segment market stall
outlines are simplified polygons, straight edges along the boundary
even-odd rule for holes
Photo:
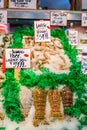
[[[7,9],[7,21],[10,25],[6,24],[8,28],[3,28],[9,31],[2,34],[1,32],[0,37],[0,129],[3,130],[65,130],[86,130],[87,128],[87,76],[86,78],[87,72],[87,32],[86,28],[87,24],[86,16],[86,12],[76,12],[61,10],[37,10],[11,9]],[[9,4],[10,8],[15,4]],[[38,6],[34,6],[35,9]]]

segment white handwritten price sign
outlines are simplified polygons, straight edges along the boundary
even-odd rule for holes
[[[81,20],[82,26],[85,26],[83,27],[87,26],[87,13],[82,13],[82,22]]]
[[[35,42],[47,42],[51,41],[50,28],[50,21],[44,21],[46,20],[42,21],[34,21],[34,25],[35,35]]]
[[[65,12],[61,12],[57,11],[55,12],[51,12],[51,19],[50,19],[52,27],[53,26],[67,26],[67,18],[68,14]]]
[[[81,60],[82,66],[82,71],[86,76],[87,74],[87,51],[86,53],[82,55],[82,62]]]
[[[6,68],[30,68],[30,49],[6,49]]]
[[[9,8],[17,8],[30,9],[37,9],[37,0],[9,0]]]
[[[5,10],[0,10],[0,23],[3,24],[7,24],[7,11]]]
[[[4,0],[0,0],[0,8],[4,8]]]
[[[69,30],[68,32],[69,36],[68,34],[69,39],[69,43],[72,45],[77,46],[78,44],[78,31],[74,30]]]

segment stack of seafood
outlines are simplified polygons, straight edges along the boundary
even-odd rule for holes
[[[0,89],[2,84],[2,83],[5,78],[5,76],[2,71],[1,69],[0,71]]]
[[[45,115],[46,101],[46,97],[47,93],[46,95],[46,90],[44,90],[40,88],[37,88],[33,90],[33,98],[34,102],[35,112],[33,123],[34,126],[38,126],[41,122],[41,124],[46,124]]]
[[[20,108],[23,116],[23,120],[25,120],[26,116],[27,118],[32,105],[32,94],[31,90],[30,90],[26,87],[25,86],[21,86],[20,97]]]
[[[1,103],[0,101],[0,121],[4,120],[5,116],[5,113],[2,106],[2,102]],[[0,87],[0,100],[2,101],[3,100],[3,97],[1,93],[2,93],[2,89]]]
[[[73,94],[71,90],[67,87],[65,86],[62,90],[61,92],[62,96],[62,100],[64,108],[69,107],[71,107],[73,103]]]
[[[48,99],[50,104],[51,110],[51,116],[53,119],[54,120],[58,119],[60,119],[58,120],[63,119],[64,116],[61,110],[61,100],[60,93],[58,89],[53,89],[55,90],[49,90],[48,93]]]
[[[30,36],[24,36],[22,41],[23,45],[23,48],[27,48],[31,50],[31,68],[34,72],[38,74],[38,69],[40,73],[40,71],[39,68],[42,67],[48,68],[51,72],[60,73],[68,73],[71,65],[71,63],[68,57],[65,53],[60,39],[51,37],[51,42],[41,42],[35,43],[34,41],[34,37]],[[41,89],[42,88],[37,89],[37,88],[33,90],[33,97],[34,101],[35,113],[33,123],[34,126],[38,126],[40,123],[44,122],[45,118],[45,114],[46,100],[46,91]],[[63,102],[61,101],[62,97],[61,96],[61,92],[57,89],[53,89],[55,90],[49,90],[48,93],[48,98],[51,110],[50,112],[50,116],[52,120],[60,120],[64,118],[64,116],[63,109],[61,112],[61,104],[63,103],[65,108],[65,96],[63,92],[62,91],[63,100],[64,98]]]
[[[50,116],[49,114],[50,118],[49,117],[50,121],[61,120],[65,119],[64,118],[64,108],[69,107],[71,107],[73,103],[73,95],[71,91],[68,87],[65,87],[61,90],[60,90],[57,88],[52,90],[48,90],[48,92],[45,92],[47,91],[40,88],[37,88],[33,90],[33,98],[34,102],[35,112],[33,123],[34,126],[38,126],[38,125],[43,123],[44,124],[48,124],[48,123],[45,118],[46,118],[45,114],[46,115],[45,107],[46,109],[46,98],[48,95],[48,101],[50,105]]]
[[[3,58],[5,51],[6,47],[7,49],[8,47],[12,42],[12,38],[10,34],[0,34],[0,87],[1,85],[1,84],[5,77],[3,73],[2,72],[2,66]]]
[[[1,87],[2,82],[5,78],[5,76],[2,71],[2,66],[3,58],[3,54],[4,50],[3,47],[0,46],[0,89]]]
[[[30,48],[31,50],[31,58],[32,56],[31,63],[31,69],[35,71],[39,71],[37,70],[41,67],[45,67],[49,69],[51,71],[57,73],[69,72],[69,68],[71,65],[71,63],[68,57],[65,53],[62,45],[61,44],[61,40],[57,38],[53,38],[52,36],[51,40],[52,38],[51,42],[47,42],[43,44],[45,45],[41,45],[44,43],[35,43],[34,41],[34,37],[24,36],[23,39],[23,48]]]

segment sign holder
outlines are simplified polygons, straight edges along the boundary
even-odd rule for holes
[[[77,46],[78,45],[78,31],[77,30],[71,29],[71,30],[68,30],[68,37],[69,37],[69,41],[72,46]],[[72,41],[73,43],[71,43]],[[76,43],[75,43],[76,40]],[[74,34],[74,33],[76,33]],[[70,36],[70,35],[72,35]],[[70,40],[72,40],[70,41]],[[72,37],[71,37],[72,36]],[[71,39],[70,39],[71,38]]]
[[[0,10],[0,24],[7,24],[7,10]]]
[[[42,42],[42,43],[46,42],[50,42],[51,41],[50,28],[50,21],[48,20],[41,20],[37,21],[34,21],[34,24],[35,36],[34,38],[35,42]]]
[[[24,0],[20,1],[22,0],[18,1],[17,0],[13,1],[9,0],[9,8],[12,9],[23,9],[27,10],[28,9],[32,9],[36,10],[38,6],[36,5],[38,5],[38,1],[36,0],[28,0],[28,2],[25,1],[27,0]],[[32,3],[29,3],[30,2]]]
[[[87,27],[87,13],[82,13],[82,17],[81,24],[82,27]]]
[[[20,70],[22,69],[18,68],[14,68],[14,77],[16,80],[17,81],[21,80],[20,79]]]
[[[4,0],[0,0],[0,9],[4,8]]]
[[[68,13],[61,11],[51,11],[50,14],[50,20],[51,26],[67,26],[68,21],[67,23],[68,16]]]
[[[81,62],[83,69],[82,67],[82,71],[87,77],[87,52],[83,52],[82,54],[82,58]]]
[[[30,57],[31,59],[30,54],[30,49],[6,49],[5,53],[5,57],[6,61],[5,59],[6,67],[7,68],[14,68],[14,76],[17,82],[18,81],[20,80],[20,72],[21,68],[30,68]]]

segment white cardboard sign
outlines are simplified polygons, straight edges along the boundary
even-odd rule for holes
[[[0,8],[4,8],[4,0],[0,0]]]
[[[50,21],[44,21],[46,20],[42,21],[41,20],[39,21],[34,21],[34,25],[35,35],[35,42],[50,42],[51,41],[50,28]]]
[[[51,25],[56,26],[67,26],[67,13],[65,12],[61,12],[57,11],[55,12],[51,12],[51,17],[50,22],[51,20]]]
[[[9,0],[9,8],[18,8],[31,9],[36,9],[37,7],[37,0]]]
[[[82,21],[81,22],[83,27],[87,26],[87,13],[82,13]]]
[[[86,55],[82,55],[82,62],[81,60],[82,66],[82,71],[86,76],[87,74],[87,53]]]
[[[7,24],[7,11],[5,10],[0,10],[0,24]]]
[[[78,44],[78,31],[74,30],[69,30],[68,33],[69,33],[68,38],[69,36],[69,43],[72,45],[77,46]]]
[[[6,68],[30,68],[30,49],[6,49],[6,54],[5,52],[6,56]]]

